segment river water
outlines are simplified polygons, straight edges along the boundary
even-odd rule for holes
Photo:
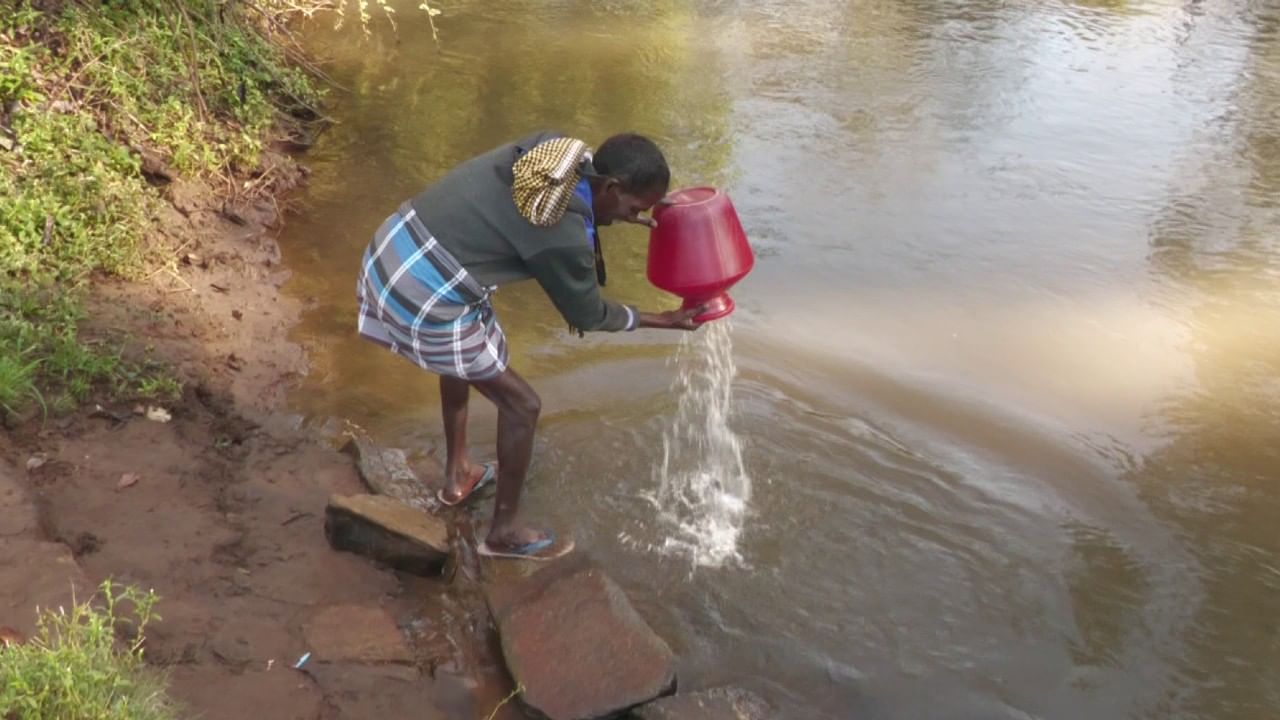
[[[376,20],[370,37],[316,23],[307,42],[333,59],[335,125],[310,154],[314,179],[282,241],[294,293],[309,304],[297,337],[308,346],[314,369],[292,402],[310,417],[346,416],[391,443],[423,450],[442,446],[435,380],[356,338],[353,293],[359,254],[376,226],[399,203],[462,159],[528,131],[551,126],[595,142],[620,129],[650,133],[665,148],[679,183],[727,187],[759,257],[755,271],[733,292],[740,308],[722,333],[736,367],[725,409],[749,489],[727,551],[711,557],[670,550],[689,538],[660,519],[664,480],[698,472],[696,453],[669,451],[681,410],[679,336],[657,332],[571,337],[535,284],[503,288],[496,301],[518,368],[543,395],[544,409],[527,496],[531,514],[562,528],[609,570],[680,656],[683,687],[735,682],[760,692],[788,718],[1275,718],[1280,699],[1280,7],[1265,0],[812,0],[596,2],[440,0],[438,46],[414,2],[397,2],[397,31]],[[636,227],[604,230],[613,298],[655,308],[675,304],[644,281],[645,233]],[[477,403],[471,428],[479,454],[493,441],[493,412]]]

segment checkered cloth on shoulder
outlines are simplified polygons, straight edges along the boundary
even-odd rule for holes
[[[514,163],[512,193],[514,201],[522,216],[537,227],[549,227],[558,223],[563,216],[581,178],[589,168],[592,157],[591,149],[583,141],[566,137],[560,137],[543,141],[527,151]]]

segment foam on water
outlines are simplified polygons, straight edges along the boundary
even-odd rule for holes
[[[733,358],[730,322],[723,319],[684,337],[675,359],[677,370],[672,390],[680,397],[677,411],[663,434],[662,462],[655,469],[656,492],[652,495],[665,536],[655,549],[665,553],[688,557],[695,565],[716,567],[743,560],[738,548],[749,507],[751,481],[744,469],[740,441],[729,425],[733,380],[737,371]]]

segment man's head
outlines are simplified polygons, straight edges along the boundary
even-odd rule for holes
[[[665,158],[657,146],[646,137],[630,132],[609,137],[595,152],[592,163],[598,176],[591,179],[594,217],[596,225],[608,225],[617,220],[644,222],[638,215],[653,207],[667,192],[670,179],[670,172]]]

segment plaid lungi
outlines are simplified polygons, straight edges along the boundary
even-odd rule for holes
[[[356,294],[360,306],[358,330],[362,337],[379,344],[431,372],[471,380],[487,380],[501,374],[508,366],[508,351],[505,337],[489,301],[494,289],[481,286],[430,233],[417,216],[410,203],[405,203],[381,225],[365,252]]]

